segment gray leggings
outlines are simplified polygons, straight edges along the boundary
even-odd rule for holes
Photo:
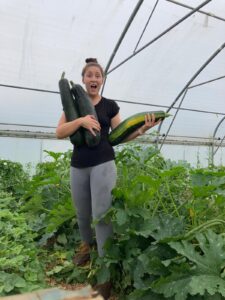
[[[116,181],[116,167],[114,161],[109,161],[96,166],[85,168],[77,168],[71,167],[71,188],[72,196],[76,211],[81,239],[90,245],[93,241],[93,231],[91,227],[92,220],[100,217],[110,208],[112,200],[111,191],[115,185]],[[99,257],[104,255],[103,247],[107,238],[112,235],[112,225],[101,221],[95,225],[95,231],[98,251]]]

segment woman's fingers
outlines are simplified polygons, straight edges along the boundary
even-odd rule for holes
[[[90,121],[88,130],[95,136],[96,136],[96,134],[95,130],[100,131],[101,129],[101,128],[100,124],[93,115],[91,115],[89,116],[90,120],[89,118]]]
[[[90,130],[94,131],[95,130],[100,131],[101,129],[99,124],[93,123],[95,124],[90,124],[88,128]]]
[[[100,130],[100,126],[99,122],[95,121],[91,121],[93,122],[90,122],[90,126],[98,130]]]
[[[96,134],[94,130],[92,129],[94,128],[89,128],[89,132],[90,131],[92,135],[96,136]]]
[[[100,123],[96,120],[94,116],[90,115],[88,115],[83,118],[84,120],[82,126],[87,129],[93,133],[94,131],[92,130],[95,130],[100,131],[101,129]]]
[[[151,126],[152,128],[155,124],[155,115],[153,114],[149,114],[149,113],[145,115],[145,125],[150,128]]]
[[[145,125],[144,125],[146,129],[148,129],[155,126],[156,125],[157,125],[161,122],[161,118],[160,120],[156,121],[155,116],[154,114],[149,114],[149,113],[145,115]]]
[[[155,116],[156,115],[152,114],[152,123],[155,124]]]

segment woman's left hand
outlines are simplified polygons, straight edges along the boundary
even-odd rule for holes
[[[145,124],[141,127],[140,127],[138,131],[140,135],[143,134],[149,129],[157,125],[161,122],[161,120],[155,121],[155,115],[153,114],[146,114],[145,117]]]

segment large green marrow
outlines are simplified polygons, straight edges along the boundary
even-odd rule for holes
[[[108,137],[109,143],[113,146],[118,145],[118,144],[123,142],[128,136],[140,127],[145,123],[145,115],[148,114],[154,114],[155,116],[155,121],[162,120],[167,117],[171,115],[163,111],[149,111],[147,112],[143,112],[135,114],[121,122],[116,128],[111,131]]]
[[[63,72],[62,75],[61,79],[59,81],[59,88],[63,109],[65,113],[66,119],[69,122],[74,120],[80,117],[79,114],[78,110],[76,106],[77,106],[74,99],[73,98],[69,83],[67,79],[65,77],[65,72]],[[84,139],[82,135],[82,130],[81,128],[75,132],[70,136],[70,140],[74,145],[79,146],[83,144],[84,144]]]
[[[71,86],[72,86],[71,90],[73,95],[75,98],[80,116],[83,117],[87,115],[94,115],[95,119],[98,120],[98,118],[93,104],[91,100],[81,85],[77,84],[74,84],[71,80]],[[98,145],[100,141],[100,132],[96,130],[95,131],[96,136],[93,135],[89,130],[85,129],[84,130],[84,137],[86,145],[90,147],[93,147]]]

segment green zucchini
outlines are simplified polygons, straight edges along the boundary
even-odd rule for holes
[[[121,122],[118,126],[111,131],[108,137],[109,143],[113,146],[118,145],[118,144],[123,142],[128,136],[143,125],[144,125],[145,121],[145,115],[148,114],[153,114],[154,112],[155,117],[155,121],[157,121],[160,119],[162,120],[167,117],[171,115],[163,111],[146,111],[148,112],[143,112],[135,114]]]
[[[79,114],[77,109],[76,106],[75,100],[73,98],[68,80],[65,77],[65,72],[63,72],[62,75],[61,79],[59,81],[59,88],[63,109],[65,113],[66,119],[68,122],[76,119],[79,118]],[[83,138],[81,129],[79,129],[70,136],[70,140],[74,145],[79,146],[83,144],[84,144],[84,138]]]
[[[71,80],[71,86],[72,86],[71,90],[74,97],[78,106],[78,110],[81,117],[83,117],[87,115],[94,115],[95,119],[98,120],[98,118],[93,104],[91,100],[81,85],[77,84],[74,84]],[[92,147],[96,146],[99,144],[100,140],[100,132],[96,130],[95,131],[96,136],[93,135],[89,130],[85,129],[84,130],[84,139],[87,146]]]

